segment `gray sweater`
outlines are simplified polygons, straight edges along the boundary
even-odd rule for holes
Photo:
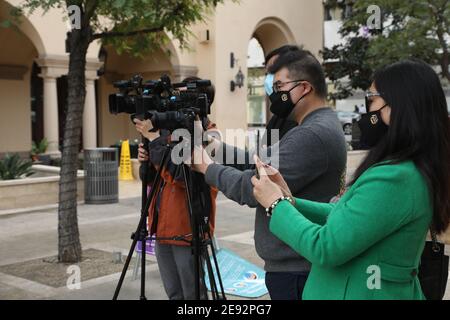
[[[341,181],[346,165],[346,145],[342,127],[334,111],[329,108],[322,108],[312,112],[305,117],[302,124],[290,130],[273,149],[272,156],[278,151],[279,170],[286,181],[292,193],[295,197],[322,202],[327,202],[339,192]],[[255,226],[255,244],[257,253],[265,262],[265,270],[269,272],[290,272],[309,271],[310,263],[271,233],[269,229],[270,218],[266,216],[264,208],[260,206],[254,197],[251,177],[255,175],[255,170],[241,171],[235,168],[218,164],[213,164],[208,167],[205,177],[207,183],[218,188],[228,198],[242,205],[246,205],[256,209]]]

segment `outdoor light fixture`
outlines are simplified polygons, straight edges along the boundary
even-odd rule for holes
[[[236,86],[240,88],[244,86],[244,83],[245,77],[240,67],[239,70],[235,77],[235,80],[232,80],[230,83],[230,89],[233,93],[235,90]]]
[[[239,66],[239,70],[235,77],[235,79],[230,82],[230,88],[231,92],[234,92],[236,88],[236,86],[240,88],[242,88],[244,85],[245,76],[244,75],[242,72],[241,68]],[[232,51],[230,54],[230,67],[233,69],[236,64],[237,66],[238,60],[239,59],[236,59],[234,54]]]
[[[233,69],[235,65],[235,62],[236,64],[238,59],[236,59],[233,52],[231,52],[230,55],[230,67]]]

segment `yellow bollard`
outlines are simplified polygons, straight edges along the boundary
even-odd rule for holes
[[[119,180],[124,181],[134,180],[132,173],[132,169],[130,155],[130,151],[129,140],[126,140],[122,142],[121,149],[120,166],[119,175]]]

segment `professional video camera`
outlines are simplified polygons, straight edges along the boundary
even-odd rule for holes
[[[148,176],[149,160],[142,163],[142,197],[141,216],[136,230],[132,235],[133,240],[118,283],[114,295],[113,300],[117,299],[138,240],[141,244],[141,287],[140,300],[146,300],[145,292],[146,244],[149,239],[156,240],[171,240],[182,241],[191,244],[195,271],[195,285],[196,299],[200,299],[201,288],[204,284],[204,276],[203,263],[205,263],[210,283],[212,299],[226,299],[226,298],[209,226],[209,217],[212,207],[210,189],[207,185],[202,174],[191,171],[185,163],[175,165],[171,160],[172,152],[178,143],[190,143],[192,148],[195,139],[185,139],[181,136],[179,141],[167,143],[157,169],[152,166],[156,171],[150,189]],[[171,132],[181,128],[189,130],[189,133],[194,134],[194,121],[198,116],[204,125],[210,112],[210,108],[213,98],[210,80],[195,80],[172,84],[169,77],[164,74],[159,81],[149,81],[144,83],[141,76],[137,75],[128,80],[115,82],[113,86],[119,89],[119,93],[109,95],[109,108],[111,114],[127,113],[131,115],[132,121],[136,118],[143,120],[150,119],[155,130],[164,129]],[[175,235],[170,238],[157,238],[156,229],[158,218],[158,210],[154,210],[153,225],[146,227],[151,204],[158,197],[161,184],[163,171],[170,171],[173,167],[181,172],[186,194],[186,201],[191,227],[191,233],[186,235]],[[148,146],[148,139],[143,136],[143,144],[144,148]],[[212,261],[209,252],[210,250],[212,255]]]
[[[127,113],[131,115],[132,119],[137,118],[142,120],[146,119],[150,119],[155,129],[166,129],[172,131],[182,128],[193,130],[193,122],[198,115],[200,119],[206,118],[210,113],[210,102],[204,90],[212,84],[209,80],[199,80],[172,84],[170,78],[166,75],[162,76],[160,80],[143,82],[143,78],[139,75],[136,75],[129,80],[118,81],[114,83],[114,87],[119,89],[121,92],[109,95],[109,109],[111,114]]]

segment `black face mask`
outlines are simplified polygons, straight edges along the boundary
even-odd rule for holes
[[[302,83],[299,83],[288,91],[284,91],[274,92],[270,95],[270,99],[272,104],[270,110],[273,114],[281,118],[287,118],[299,101],[303,99],[307,95],[312,91],[305,94],[294,104],[291,99],[290,92]]]
[[[381,110],[385,108],[387,104],[380,109],[376,111],[367,113],[362,115],[360,120],[358,121],[358,125],[361,131],[361,143],[365,144],[369,147],[373,147],[385,136],[387,132],[389,127],[383,121],[381,115]]]

